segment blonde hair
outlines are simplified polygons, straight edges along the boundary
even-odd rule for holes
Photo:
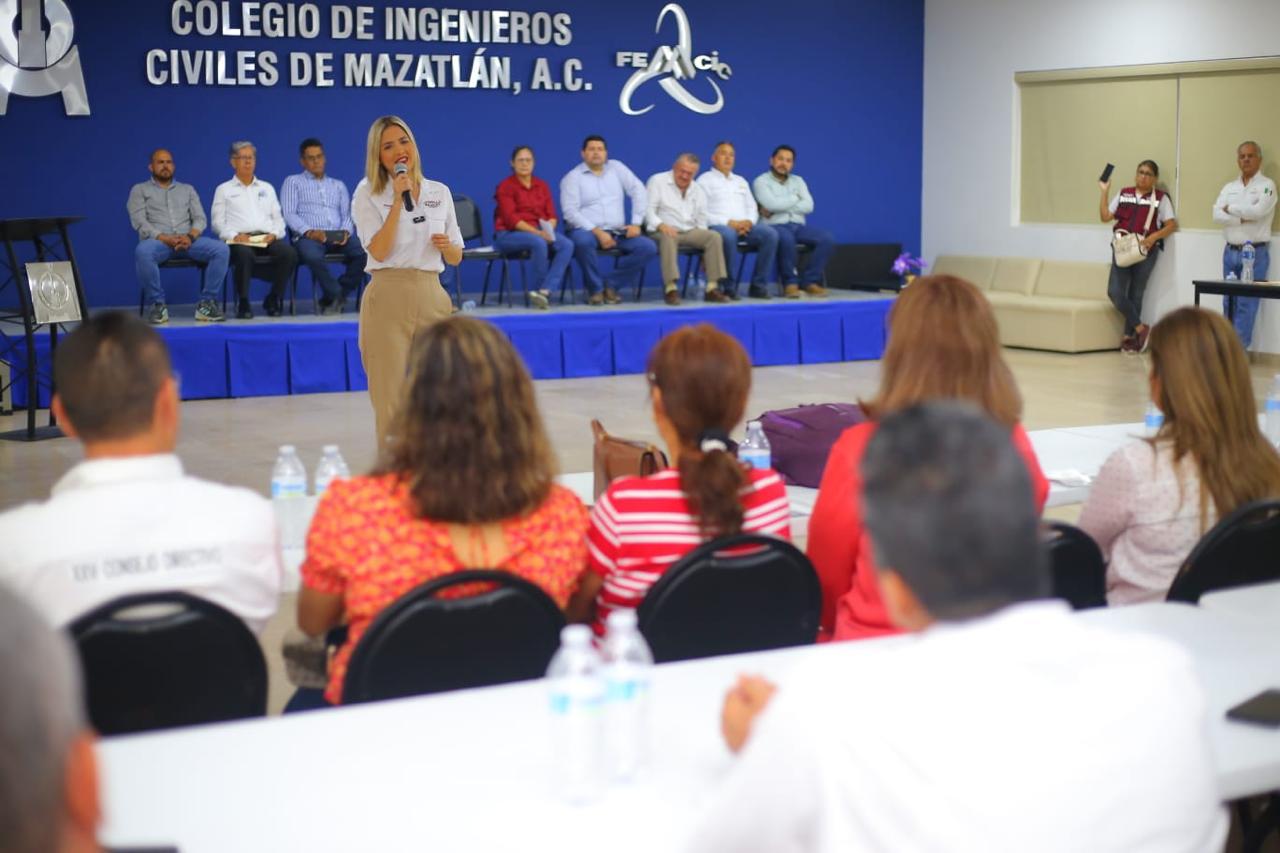
[[[396,115],[385,115],[375,120],[370,128],[367,141],[366,176],[372,194],[377,195],[385,189],[391,177],[381,162],[380,153],[383,132],[390,127],[398,127],[407,135],[414,150],[414,156],[408,164],[408,175],[415,186],[423,180],[420,158],[420,152],[413,134],[406,122]]]
[[[861,403],[868,416],[877,419],[916,404],[940,398],[965,400],[978,405],[995,420],[1011,428],[1021,417],[1022,401],[1013,376],[1002,356],[996,321],[989,302],[974,284],[954,276],[936,275],[918,278],[903,290],[890,311],[888,340],[882,359],[880,387],[874,399]]]
[[[1258,428],[1256,404],[1245,351],[1231,325],[1221,315],[1194,307],[1182,307],[1171,312],[1153,326],[1149,342],[1152,376],[1159,381],[1157,404],[1165,418],[1152,443],[1167,443],[1172,449],[1175,465],[1189,454],[1200,477],[1199,512],[1202,532],[1208,525],[1210,497],[1219,518],[1250,502],[1280,496],[1280,456]]]

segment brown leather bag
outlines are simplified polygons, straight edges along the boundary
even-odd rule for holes
[[[612,480],[623,476],[634,475],[646,476],[668,467],[668,461],[664,452],[653,444],[643,441],[624,439],[609,435],[599,420],[592,419],[591,424],[594,437],[593,457],[594,477],[594,498],[598,499]]]

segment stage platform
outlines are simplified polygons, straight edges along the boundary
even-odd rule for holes
[[[509,336],[536,379],[578,378],[643,372],[649,351],[662,335],[685,324],[709,322],[740,340],[757,366],[879,359],[884,347],[886,314],[893,299],[880,294],[834,291],[829,299],[745,300],[730,304],[687,303],[677,308],[654,302],[603,307],[564,306],[548,311],[513,308],[478,308],[472,315],[493,322]],[[208,324],[195,324],[187,307],[171,306],[171,323],[158,329],[170,347],[176,371],[180,374],[183,399],[233,398],[363,390],[368,387],[358,351],[356,314],[350,313],[337,318],[302,315]],[[43,377],[49,376],[48,335],[38,338],[37,353]],[[15,383],[14,404],[26,405],[25,383]],[[40,382],[40,407],[47,406],[48,381]]]

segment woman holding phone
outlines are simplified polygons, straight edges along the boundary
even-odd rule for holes
[[[374,413],[379,450],[384,449],[406,379],[408,357],[416,334],[423,328],[452,314],[452,302],[438,280],[445,264],[460,263],[463,243],[449,187],[423,177],[417,146],[411,130],[401,117],[385,115],[372,122],[367,141],[366,175],[353,192],[352,215],[368,255],[366,269],[372,279],[361,302],[358,341]]]
[[[1124,230],[1138,235],[1147,254],[1143,261],[1128,267],[1118,267],[1113,256],[1108,285],[1108,297],[1124,318],[1124,333],[1120,346],[1121,352],[1136,353],[1145,350],[1150,329],[1141,317],[1144,294],[1157,257],[1157,249],[1163,248],[1163,239],[1177,229],[1173,206],[1167,193],[1155,187],[1160,167],[1150,159],[1139,162],[1134,186],[1125,187],[1108,202],[1108,195],[1111,185],[1109,171],[1099,183],[1101,192],[1099,212],[1102,223],[1114,222],[1113,231]]]

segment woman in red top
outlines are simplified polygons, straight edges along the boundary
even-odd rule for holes
[[[950,276],[929,276],[916,279],[898,298],[890,313],[889,337],[882,361],[880,387],[874,399],[862,404],[870,420],[847,430],[831,449],[809,525],[807,552],[817,571],[824,592],[821,639],[856,639],[897,633],[882,604],[870,543],[862,523],[860,461],[876,426],[876,419],[919,402],[941,398],[961,399],[977,404],[998,422],[1011,428],[1011,441],[1024,457],[1032,478],[1037,509],[1043,509],[1049,487],[1021,424],[1021,399],[1013,377],[1002,357],[994,314],[982,293],[972,283]]]
[[[519,146],[513,151],[511,165],[513,174],[499,184],[495,193],[497,205],[495,212],[495,244],[504,255],[511,255],[528,251],[533,267],[535,286],[529,293],[530,302],[535,308],[548,309],[551,292],[560,287],[573,255],[573,243],[567,236],[556,231],[557,219],[549,185],[533,175],[534,155],[530,146]]]
[[[576,600],[585,619],[595,610],[594,630],[601,635],[610,610],[637,608],[648,590],[672,564],[706,540],[742,532],[767,534],[790,539],[789,507],[784,483],[774,470],[746,468],[728,450],[729,432],[743,417],[751,382],[751,362],[740,344],[732,337],[706,324],[683,327],[662,339],[649,356],[648,375],[654,421],[665,445],[672,468],[647,477],[623,477],[613,481],[593,507],[588,538],[590,565]]]
[[[374,617],[403,594],[428,580],[470,568],[497,568],[525,578],[542,588],[561,608],[566,608],[586,566],[586,509],[571,491],[554,483],[555,460],[535,400],[532,382],[515,348],[496,326],[458,315],[422,330],[415,347],[407,395],[391,433],[395,438],[374,473],[332,483],[320,502],[308,536],[298,608],[298,625],[313,637],[345,621],[349,638],[331,661],[325,701],[339,704],[349,655]],[[475,594],[484,588],[458,588],[459,595]],[[303,699],[290,709],[307,706]]]

